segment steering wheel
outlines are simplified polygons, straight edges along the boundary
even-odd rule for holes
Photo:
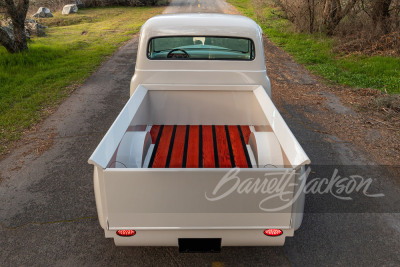
[[[188,58],[190,57],[188,53],[185,50],[181,49],[173,49],[167,54],[167,58]],[[178,51],[182,53],[176,53],[178,54],[174,53]]]

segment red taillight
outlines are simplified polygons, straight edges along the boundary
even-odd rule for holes
[[[136,231],[134,230],[119,230],[115,233],[117,233],[117,235],[126,237],[135,235],[136,233]]]
[[[283,234],[283,231],[279,229],[266,229],[264,232],[265,235],[270,236],[279,236]]]

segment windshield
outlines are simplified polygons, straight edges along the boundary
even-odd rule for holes
[[[198,36],[183,36],[179,37],[176,36],[172,37],[160,37],[151,39],[148,46],[148,59],[165,59],[172,60],[176,59],[201,60],[253,60],[255,56],[253,43],[250,39],[233,37],[220,37]]]

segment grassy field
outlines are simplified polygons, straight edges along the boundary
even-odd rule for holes
[[[311,71],[327,79],[328,82],[351,86],[357,88],[373,88],[392,93],[400,93],[400,58],[392,57],[354,55],[346,56],[333,53],[332,50],[334,39],[319,35],[302,34],[291,31],[291,23],[279,16],[279,11],[266,5],[256,10],[252,4],[252,0],[227,0],[232,4],[243,14],[257,21],[260,25],[267,36],[276,44],[293,56],[297,62],[303,64]]]
[[[46,30],[47,37],[33,38],[29,45],[29,51],[21,54],[8,54],[4,48],[0,46],[0,155],[6,151],[9,141],[18,140],[24,131],[44,117],[48,109],[57,104],[92,73],[108,56],[140,30],[141,25],[149,18],[162,12],[162,7],[152,8],[142,7],[138,8],[128,7],[82,9],[75,15],[63,16],[57,13],[54,18],[41,19],[41,23],[50,27]]]

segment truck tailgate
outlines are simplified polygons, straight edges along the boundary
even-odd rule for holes
[[[106,169],[104,173],[104,184],[106,200],[108,226],[109,230],[122,229],[235,229],[262,229],[267,226],[283,229],[290,228],[291,218],[293,193],[296,189],[294,182],[296,172],[290,169],[277,169],[273,171],[262,169],[213,169]]]

